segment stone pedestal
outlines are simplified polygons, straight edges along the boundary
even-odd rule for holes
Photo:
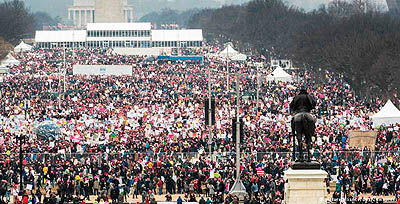
[[[289,169],[283,173],[286,181],[288,182],[285,185],[285,204],[326,204],[327,200],[327,191],[326,184],[324,181],[328,174],[322,170],[297,170]]]

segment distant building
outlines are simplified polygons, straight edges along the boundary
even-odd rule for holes
[[[95,23],[118,23],[125,22],[124,19],[125,19],[123,13],[123,4],[121,0],[95,0]]]
[[[400,0],[386,0],[388,8],[389,8],[389,12],[393,13],[397,13],[400,14]]]
[[[104,23],[111,22],[120,23],[129,22],[133,22],[133,7],[127,4],[127,0],[74,0],[72,7],[68,8],[68,19],[72,21],[73,25],[80,27],[85,27],[89,23]]]
[[[121,50],[128,54],[137,53],[144,53],[150,55],[157,55],[163,52],[170,52],[174,48],[198,48],[203,46],[203,35],[201,29],[164,30],[155,30],[151,28],[151,23],[87,23],[87,29],[77,30],[36,31],[35,42],[36,47],[43,48],[70,47],[83,47],[96,48],[100,47],[105,48],[112,48]]]

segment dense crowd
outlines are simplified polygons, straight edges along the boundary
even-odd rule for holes
[[[0,196],[5,200],[16,199],[19,191],[19,143],[23,140],[23,171],[24,196],[22,202],[29,200],[46,203],[63,202],[79,198],[86,199],[91,195],[96,195],[97,203],[122,202],[130,198],[140,198],[143,203],[154,203],[154,194],[162,194],[169,200],[171,194],[185,194],[184,200],[199,202],[199,195],[204,196],[199,203],[235,203],[237,198],[228,194],[235,177],[235,145],[232,135],[232,120],[236,115],[236,104],[235,100],[236,76],[227,76],[225,59],[209,55],[204,65],[164,63],[160,65],[155,61],[147,62],[145,57],[118,55],[107,49],[83,49],[72,50],[59,49],[37,50],[16,55],[21,63],[12,67],[0,85],[0,166]],[[291,166],[293,138],[291,134],[289,104],[300,87],[306,87],[317,101],[317,108],[313,113],[317,119],[316,134],[312,150],[313,159],[320,161],[323,169],[329,173],[328,186],[331,181],[336,181],[336,189],[332,193],[334,198],[346,197],[355,198],[363,194],[399,196],[400,187],[399,148],[400,140],[400,124],[377,128],[378,135],[374,153],[368,148],[349,147],[349,130],[372,130],[370,115],[380,109],[385,101],[380,100],[366,101],[358,97],[340,75],[326,71],[307,69],[290,71],[296,80],[292,82],[268,82],[260,79],[260,101],[258,105],[254,94],[257,88],[257,76],[264,79],[269,69],[257,70],[251,63],[260,62],[269,65],[263,58],[252,56],[245,63],[229,62],[229,73],[240,72],[240,88],[243,95],[240,104],[239,113],[245,125],[244,137],[241,146],[241,177],[248,193],[246,203],[281,203],[284,197],[284,185],[283,172]],[[73,64],[128,64],[133,66],[133,76],[92,76],[72,75]],[[211,91],[216,100],[216,123],[212,128],[211,151],[213,155],[209,157],[209,136],[204,117],[204,101],[208,96],[208,80],[211,80]],[[47,121],[55,123],[60,129],[61,134],[55,138],[48,138],[35,133],[35,127]],[[205,55],[214,48],[195,51]],[[210,79],[207,74],[212,71]]]

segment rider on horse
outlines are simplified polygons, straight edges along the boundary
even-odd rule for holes
[[[302,157],[303,152],[302,147],[302,135],[304,134],[306,141],[308,154],[311,147],[311,138],[314,134],[315,128],[315,120],[311,114],[310,115],[311,110],[315,108],[316,103],[312,96],[309,95],[305,89],[301,89],[299,93],[293,100],[290,104],[290,112],[295,114],[293,118],[291,123],[292,131],[293,135],[297,136],[299,147],[298,151],[300,152],[300,157]],[[307,159],[310,160],[310,154]],[[299,158],[302,160],[304,158]],[[298,124],[298,126],[295,125]]]
[[[307,114],[306,114],[309,119],[313,119],[313,118],[310,113],[312,109],[314,109],[316,105],[316,103],[314,99],[308,94],[306,89],[301,89],[299,93],[300,94],[296,96],[290,104],[290,112],[297,114],[295,116],[300,113],[309,113]]]

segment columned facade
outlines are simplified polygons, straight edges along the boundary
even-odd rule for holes
[[[68,19],[71,20],[72,24],[79,27],[84,27],[89,23],[94,23],[94,8],[86,7],[74,7],[68,9]]]
[[[68,9],[68,18],[73,25],[79,27],[86,27],[88,23],[96,23],[95,14],[95,0],[74,0],[73,5],[69,8]],[[121,22],[116,22],[114,23],[134,22],[134,14],[133,7],[129,5],[128,4],[126,0],[121,0],[123,8],[123,18]],[[103,0],[106,1],[108,0]]]
[[[133,22],[134,17],[133,16],[133,7],[127,6],[126,5],[123,9],[124,18],[125,22]]]

